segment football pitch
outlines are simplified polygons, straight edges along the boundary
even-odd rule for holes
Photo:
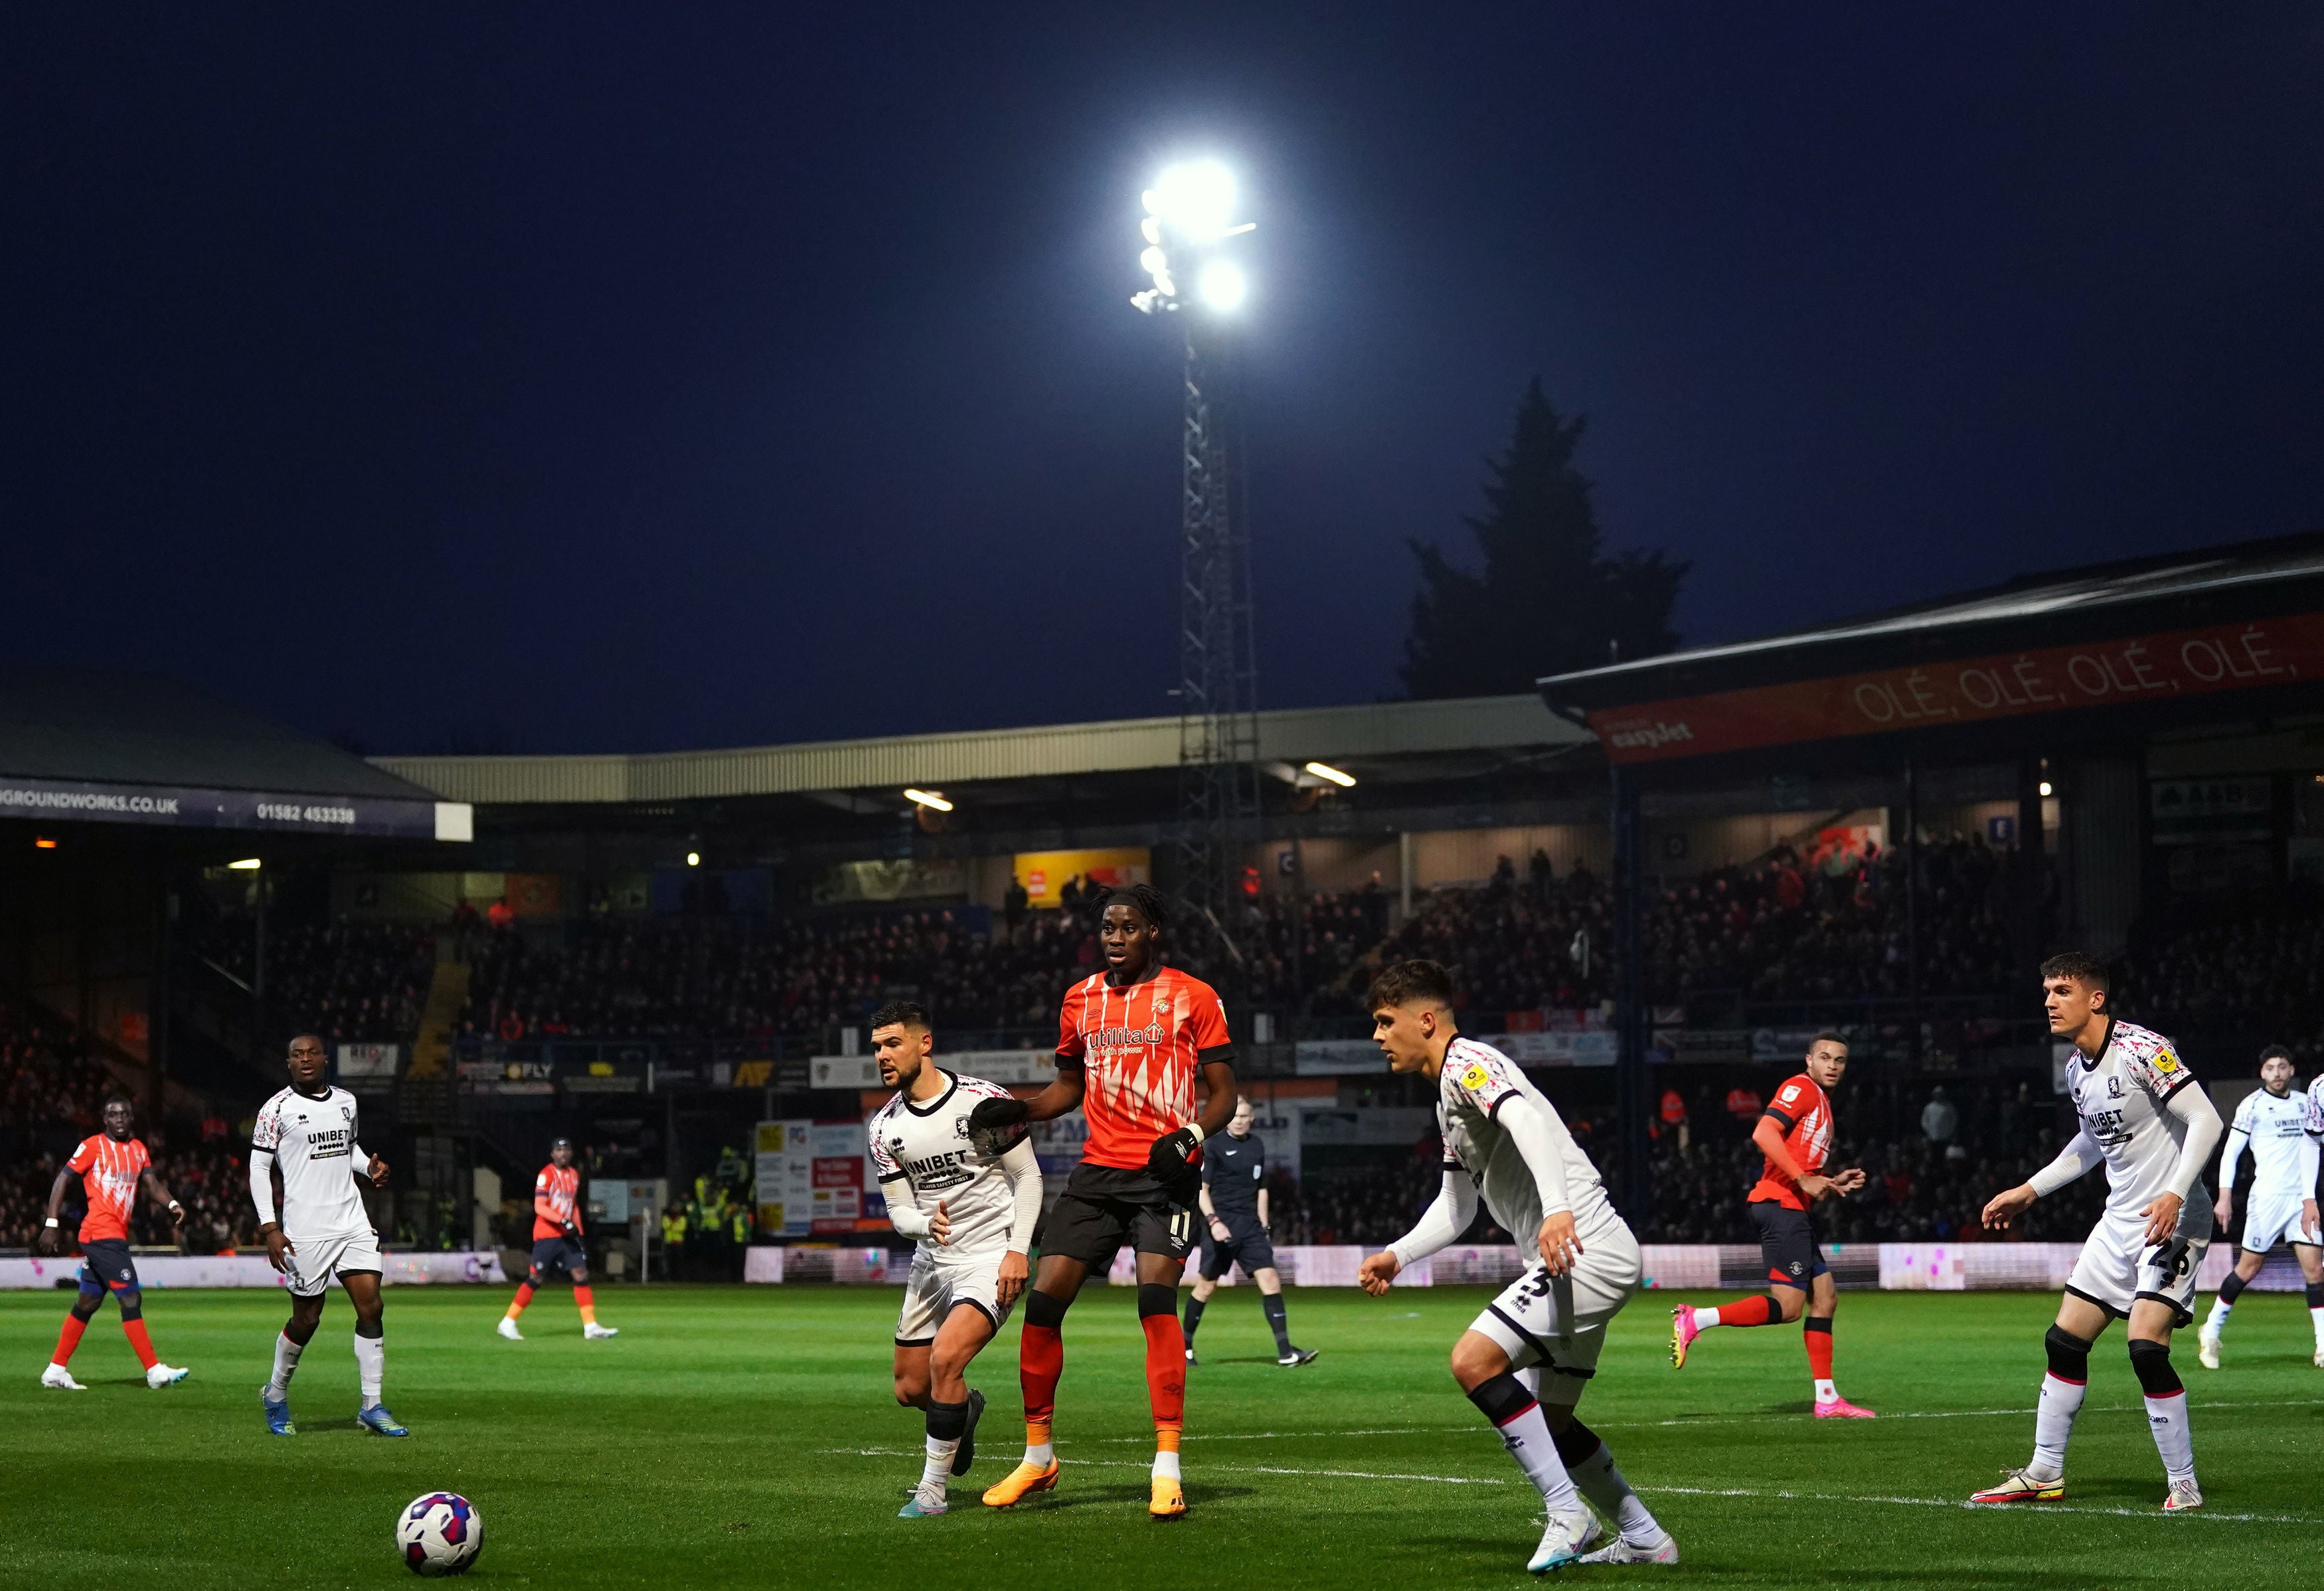
[[[414,1435],[389,1442],[357,1429],[348,1307],[336,1295],[292,1389],[300,1435],[271,1438],[257,1407],[284,1300],[259,1292],[148,1292],[146,1315],[163,1358],[194,1370],[180,1387],[148,1392],[108,1303],[73,1363],[87,1393],[37,1386],[69,1294],[0,1294],[0,1584],[33,1587],[365,1586],[406,1579],[391,1543],[398,1507],[429,1489],[464,1492],[484,1514],[486,1546],[474,1577],[491,1584],[564,1587],[949,1585],[1318,1586],[1517,1585],[1538,1532],[1538,1502],[1443,1369],[1446,1348],[1490,1294],[1480,1289],[1292,1292],[1294,1337],[1323,1356],[1305,1369],[1279,1370],[1251,1290],[1222,1291],[1205,1316],[1188,1385],[1185,1520],[1160,1524],[1144,1513],[1150,1437],[1132,1291],[1093,1287],[1069,1316],[1056,1433],[1065,1475],[1058,1491],[1003,1513],[975,1500],[1018,1455],[1014,1320],[970,1376],[991,1399],[976,1466],[941,1519],[893,1518],[918,1469],[919,1416],[893,1405],[888,1378],[895,1289],[600,1288],[600,1312],[622,1336],[584,1344],[567,1293],[547,1292],[525,1317],[526,1343],[494,1337],[503,1290],[413,1287],[389,1292],[387,1401]],[[2314,1586],[2324,1546],[2324,1383],[2298,1296],[2246,1295],[2219,1374],[2195,1365],[2191,1331],[2174,1355],[2189,1384],[2206,1511],[2165,1519],[2160,1471],[2116,1327],[2098,1350],[2062,1503],[2010,1511],[1963,1509],[1960,1498],[2027,1456],[2048,1295],[1853,1294],[1839,1311],[1840,1385],[1879,1420],[1813,1421],[1796,1328],[1710,1333],[1683,1373],[1666,1365],[1667,1294],[1644,1294],[1621,1318],[1582,1411],[1683,1548],[1681,1567],[1569,1569],[1566,1580],[1675,1580],[1737,1586]]]

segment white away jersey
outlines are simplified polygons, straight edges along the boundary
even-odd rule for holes
[[[2251,1198],[2255,1203],[2264,1198],[2305,1198],[2314,1196],[2314,1188],[2301,1186],[2304,1176],[2312,1177],[2312,1162],[2304,1147],[2324,1133],[2324,1121],[2316,1097],[2293,1092],[2278,1098],[2264,1087],[2245,1097],[2236,1111],[2230,1132],[2246,1135],[2255,1158],[2255,1171]],[[2219,1174],[2223,1183],[2234,1175],[2233,1157],[2224,1156]]]
[[[2111,1017],[2106,1040],[2096,1059],[2085,1059],[2077,1050],[2067,1068],[2067,1087],[2084,1129],[2105,1155],[2109,1189],[2107,1209],[2116,1215],[2134,1215],[2167,1190],[2187,1130],[2185,1123],[2164,1109],[2165,1101],[2195,1080],[2166,1037]]]
[[[1448,1169],[1458,1165],[1477,1182],[1483,1201],[1493,1217],[1524,1250],[1529,1249],[1545,1216],[1539,1189],[1518,1147],[1498,1121],[1502,1107],[1514,1097],[1528,1100],[1545,1120],[1561,1161],[1567,1203],[1585,1248],[1591,1235],[1618,1223],[1593,1162],[1575,1144],[1554,1105],[1526,1078],[1521,1069],[1500,1051],[1471,1039],[1457,1036],[1448,1048],[1441,1073],[1437,1113]]]
[[[946,1089],[925,1105],[911,1102],[900,1089],[865,1124],[873,1170],[888,1199],[909,1198],[932,1217],[939,1202],[945,1203],[952,1227],[951,1242],[942,1246],[922,1239],[922,1249],[949,1262],[994,1256],[1012,1246],[1020,1252],[1029,1247],[1031,1234],[1022,1234],[1010,1243],[1015,1196],[999,1157],[979,1157],[969,1143],[969,1115],[984,1099],[1010,1097],[1008,1088],[982,1079],[945,1072]]]
[[[304,1237],[373,1233],[355,1178],[367,1168],[355,1162],[357,1105],[354,1096],[334,1086],[320,1098],[310,1097],[288,1087],[277,1094],[257,1113],[253,1137],[253,1150],[273,1152],[282,1176],[283,1196],[281,1224],[294,1243]]]

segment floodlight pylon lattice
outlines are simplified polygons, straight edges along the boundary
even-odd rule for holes
[[[1240,961],[1238,902],[1243,855],[1260,837],[1257,680],[1250,542],[1237,495],[1230,349],[1224,336],[1191,314],[1180,316],[1185,333],[1180,614],[1179,821],[1175,868],[1178,891],[1222,935],[1230,956]]]

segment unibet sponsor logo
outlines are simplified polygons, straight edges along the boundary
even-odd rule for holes
[[[1693,738],[1690,726],[1683,720],[1672,724],[1657,720],[1651,723],[1612,731],[1608,737],[1610,746],[1623,749],[1651,748],[1676,742],[1690,741]]]

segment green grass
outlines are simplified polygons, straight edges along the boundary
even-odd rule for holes
[[[1443,1370],[1445,1350],[1488,1296],[1480,1290],[1292,1293],[1294,1336],[1323,1355],[1305,1370],[1277,1370],[1252,1290],[1224,1291],[1212,1305],[1189,1384],[1186,1521],[1163,1526],[1144,1515],[1148,1432],[1139,1330],[1129,1290],[1092,1289],[1069,1317],[1058,1434],[1066,1475],[1058,1493],[1004,1514],[974,1501],[1016,1457],[1014,1324],[971,1375],[993,1398],[981,1458],[948,1516],[914,1525],[891,1517],[918,1471],[918,1419],[893,1406],[887,1380],[894,1290],[601,1288],[616,1341],[584,1344],[563,1292],[536,1303],[521,1346],[493,1337],[502,1290],[406,1288],[390,1292],[388,1401],[415,1434],[393,1443],[358,1431],[347,1306],[335,1297],[293,1390],[300,1435],[269,1438],[256,1407],[283,1300],[260,1292],[149,1292],[147,1316],[161,1353],[195,1372],[180,1388],[147,1392],[108,1305],[74,1362],[88,1393],[46,1392],[36,1385],[69,1295],[0,1294],[0,1586],[52,1587],[364,1586],[402,1579],[390,1540],[396,1509],[423,1490],[456,1489],[477,1502],[488,1526],[480,1580],[556,1587],[814,1586],[1318,1586],[1517,1585],[1538,1530],[1536,1501]],[[2098,1348],[2062,1504],[2006,1513],[1953,1505],[2028,1451],[2041,1340],[2055,1300],[2035,1295],[1849,1294],[1839,1313],[1840,1384],[1885,1417],[1875,1422],[1813,1422],[1796,1329],[1712,1333],[1683,1374],[1664,1358],[1669,1295],[1646,1294],[1622,1316],[1583,1411],[1684,1549],[1679,1571],[1580,1570],[1572,1578],[1665,1577],[1722,1586],[2314,1586],[2324,1517],[2312,1481],[2324,1442],[2324,1373],[2309,1365],[2309,1323],[2297,1298],[2250,1294],[2233,1322],[2226,1372],[2203,1373],[2181,1339],[2209,1512],[2163,1519],[2161,1475],[2116,1329]]]

